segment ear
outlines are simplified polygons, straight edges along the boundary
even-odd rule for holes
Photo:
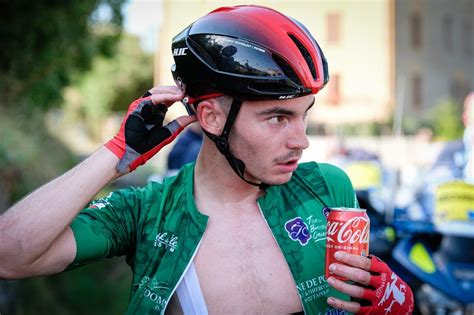
[[[221,135],[226,121],[227,116],[216,99],[212,98],[201,101],[197,107],[197,118],[203,130],[215,135]]]

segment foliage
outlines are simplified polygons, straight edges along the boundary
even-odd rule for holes
[[[446,141],[455,140],[461,138],[463,133],[463,126],[461,118],[461,105],[451,100],[446,100],[440,102],[430,109],[424,116],[412,115],[407,115],[403,118],[402,131],[404,135],[414,135],[418,133],[420,129],[430,129],[433,133],[434,140]],[[382,123],[360,124],[348,124],[340,127],[344,135],[364,135],[377,136],[392,133],[393,117]]]
[[[75,77],[71,86],[67,88],[64,107],[65,121],[68,126],[80,123],[85,125],[89,136],[96,141],[100,141],[105,119],[114,111],[126,111],[130,102],[140,96],[152,86],[153,70],[153,56],[145,54],[139,46],[138,38],[130,35],[124,35],[117,46],[117,54],[112,58],[98,57],[93,62],[90,71]]]
[[[345,135],[356,136],[378,136],[390,134],[391,130],[391,126],[390,122],[371,122],[373,123],[368,123],[346,124],[338,126],[338,132]]]
[[[14,0],[16,1],[2,1],[0,36],[2,47],[0,51],[0,104],[9,107],[16,107],[21,106],[27,108],[35,107],[48,108],[59,104],[62,88],[69,83],[71,74],[88,68],[93,57],[98,54],[111,56],[114,49],[114,44],[120,35],[122,22],[121,7],[125,0],[42,1]],[[92,14],[101,4],[101,10],[110,13],[107,19],[99,18],[98,14]],[[93,28],[99,31],[92,32]]]
[[[131,273],[123,258],[109,259],[73,270],[52,276],[22,280],[18,289],[18,298],[16,305],[16,314],[61,314],[66,315],[79,314],[123,314],[128,304],[131,280]]]
[[[419,115],[406,115],[403,120],[402,125],[402,129],[403,135],[415,135],[419,129],[423,127],[423,126],[427,123],[423,122],[424,118],[417,116]]]
[[[124,312],[128,302],[131,278],[130,271],[121,259],[103,261],[68,272],[48,277],[42,277],[18,281],[14,304],[16,314],[118,314]],[[66,102],[63,109],[75,118],[73,123],[90,121],[90,126],[100,126],[104,117],[113,110],[125,110],[130,100],[140,95],[151,86],[152,78],[152,57],[144,54],[139,48],[138,39],[134,37],[123,36],[117,46],[117,53],[111,57],[98,56],[91,63],[91,70],[71,77],[74,85],[66,87]],[[67,148],[48,134],[44,125],[44,108],[32,108],[30,113],[24,115],[24,110],[11,108],[0,109],[0,167],[0,174],[4,180],[8,177],[9,195],[5,204],[10,204],[49,179],[54,178],[77,162]],[[71,125],[65,124],[58,129],[63,131]],[[107,187],[101,194],[106,194],[106,190],[114,187]]]
[[[13,203],[40,185],[59,175],[77,163],[77,159],[65,145],[49,134],[45,126],[44,113],[47,109],[59,106],[62,102],[63,89],[90,67],[97,56],[104,58],[113,58],[117,42],[121,35],[122,14],[121,8],[125,0],[37,1],[15,0],[1,2],[0,51],[0,190],[0,214]],[[14,294],[5,294],[0,284],[0,295],[8,298],[0,299],[0,314],[13,303],[20,314],[88,314],[123,313],[127,302],[130,282],[123,272],[123,263],[120,270],[116,269],[117,262],[111,261],[55,276],[8,282],[2,281]]]
[[[426,123],[432,129],[434,138],[435,140],[448,141],[462,138],[463,130],[463,126],[461,117],[462,113],[461,105],[451,100],[446,100],[438,103],[430,110],[427,116]]]
[[[52,179],[69,168],[74,164],[75,159],[67,148],[61,143],[53,137],[45,130],[42,113],[37,109],[33,109],[27,114],[13,108],[0,108],[0,153],[0,195],[0,213],[11,204],[27,193],[46,181]]]

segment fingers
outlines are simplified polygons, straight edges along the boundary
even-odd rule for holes
[[[368,286],[371,276],[369,272],[371,264],[371,260],[368,258],[363,256],[351,254],[346,252],[338,251],[334,256],[339,263],[332,263],[329,267],[332,274],[346,278],[356,283]],[[330,276],[327,280],[329,284],[337,290],[354,298],[362,298],[364,293],[364,289],[363,287],[340,280]],[[360,309],[361,305],[357,302],[350,301],[344,301],[333,297],[329,297],[327,303],[333,307],[346,310],[352,313],[357,313]]]
[[[334,257],[339,261],[345,264],[353,266],[357,268],[358,268],[369,271],[371,267],[371,259],[360,255],[357,255],[342,251],[339,251],[335,253]]]
[[[170,93],[174,93],[182,90],[175,86],[155,86],[148,90],[149,93],[153,95],[153,94]]]
[[[332,274],[346,278],[350,280],[364,285],[368,285],[370,280],[370,276],[371,276],[369,272],[361,269],[345,265],[346,264],[332,263],[329,267],[329,269],[331,273]]]
[[[181,116],[175,119],[178,123],[180,126],[184,128],[192,123],[196,122],[197,120],[196,116],[195,115],[189,116],[185,115],[187,116]]]
[[[328,304],[336,309],[338,309],[345,310],[351,313],[357,313],[360,309],[360,304],[356,302],[344,301],[333,297],[329,297],[327,300]]]
[[[179,101],[185,97],[183,91],[175,86],[158,86],[160,87],[155,87],[149,90],[151,94],[150,98],[154,105],[162,103],[168,107],[172,105],[174,102]]]
[[[339,251],[334,254],[335,259],[342,263],[334,263],[329,266],[330,271],[334,274],[344,277],[355,282],[360,283],[364,285],[368,285],[370,280],[370,275],[369,271],[371,266],[371,259],[360,255],[357,255],[341,251]]]
[[[356,285],[350,284],[346,282],[340,280],[333,277],[329,277],[327,280],[330,285],[339,291],[344,293],[352,297],[357,298],[362,298],[364,293],[364,288],[361,287]]]
[[[162,103],[168,107],[171,106],[174,102],[181,101],[185,95],[181,89],[175,86],[158,86],[150,89],[149,91],[151,94],[150,98],[154,105]],[[180,126],[184,128],[189,125],[197,121],[195,114],[191,116],[182,116],[175,119]]]

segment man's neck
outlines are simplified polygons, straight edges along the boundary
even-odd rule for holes
[[[195,166],[194,183],[194,193],[197,203],[204,202],[207,204],[210,200],[224,207],[234,204],[240,204],[248,202],[254,202],[263,193],[258,187],[247,183],[237,176],[223,155],[215,149],[214,144],[205,142]]]

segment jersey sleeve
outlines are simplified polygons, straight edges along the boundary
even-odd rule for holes
[[[346,173],[341,169],[336,166],[330,164],[324,163],[319,163],[320,170],[327,184],[329,192],[335,202],[334,206],[338,207],[359,208],[359,204],[350,179]]]
[[[70,270],[82,265],[102,259],[102,258],[125,255],[130,252],[135,243],[136,228],[137,222],[136,214],[140,207],[140,189],[134,188],[130,188],[114,192],[103,198],[92,201],[73,221],[70,226],[73,232],[77,249],[75,258],[73,262],[66,270]]]

